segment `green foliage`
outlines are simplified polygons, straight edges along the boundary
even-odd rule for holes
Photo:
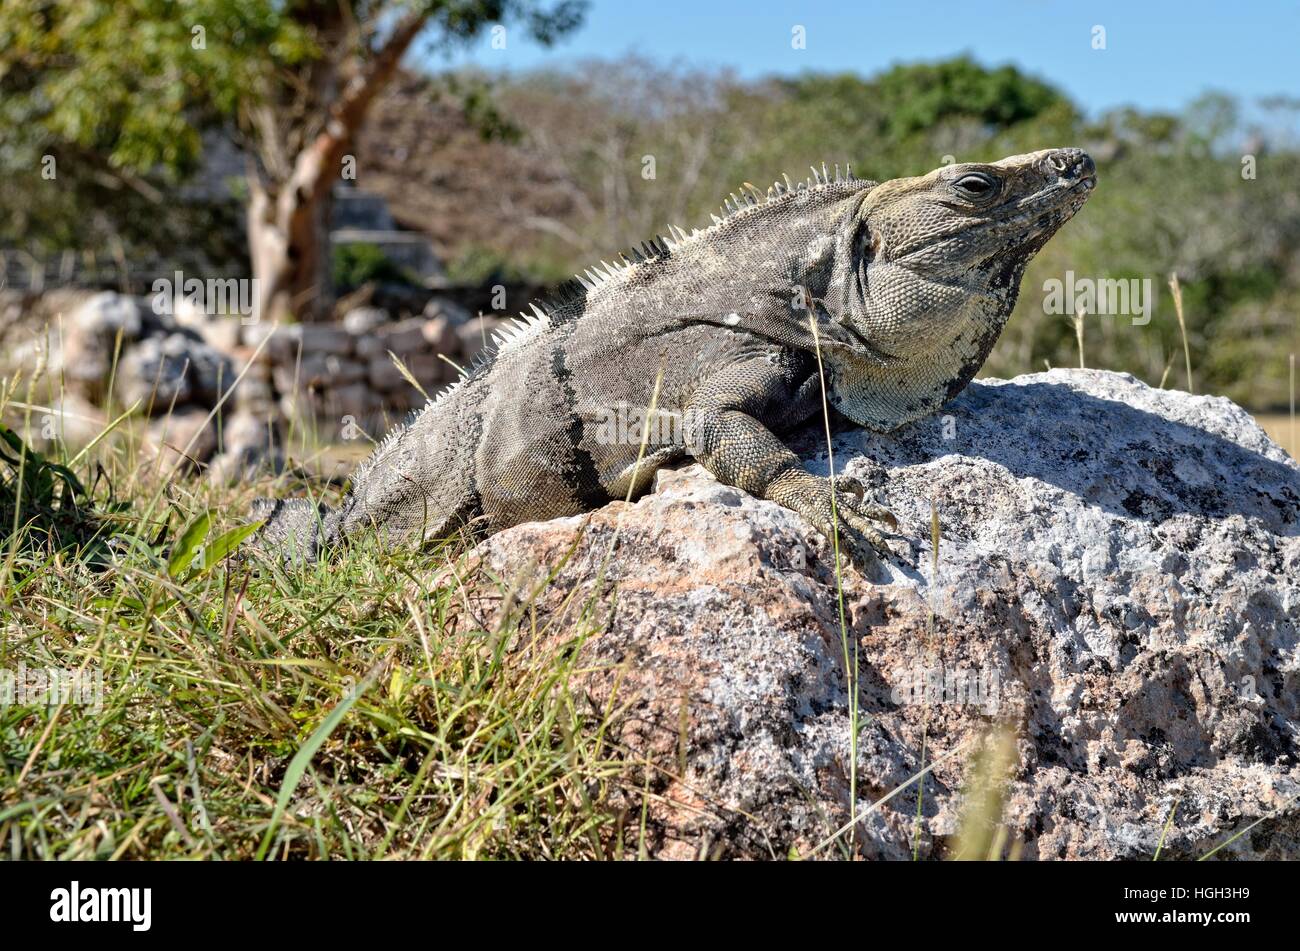
[[[545,43],[575,27],[585,9],[581,0],[557,0],[544,7],[539,0],[354,0],[344,3],[284,3],[274,0],[8,0],[0,8],[0,195],[0,246],[16,246],[40,255],[67,249],[103,249],[121,260],[154,254],[197,268],[243,263],[242,228],[230,228],[239,205],[234,198],[197,199],[179,187],[202,165],[207,129],[234,135],[272,181],[282,181],[299,150],[305,148],[329,118],[333,92],[380,47],[384,33],[411,12],[428,15],[426,31],[435,44],[463,42],[491,23],[513,20]],[[467,91],[467,101],[488,132],[509,133],[479,88]]]
[[[315,53],[308,32],[288,14],[289,8],[269,0],[195,0],[182,6],[164,0],[12,0],[0,18],[0,88],[6,89],[10,118],[22,118],[25,127],[48,142],[73,146],[102,157],[109,167],[139,172],[160,168],[176,177],[193,170],[201,152],[200,131],[205,120],[233,115],[238,105],[255,105],[275,70],[292,66]]]
[[[498,250],[477,245],[463,247],[457,257],[445,262],[446,277],[450,282],[475,286],[490,286],[496,284],[561,283],[574,274],[571,263],[563,255],[551,256],[549,260],[540,256],[522,262]]]
[[[244,259],[243,230],[235,203],[183,194],[180,185],[202,160],[202,130],[233,117],[239,104],[252,105],[262,93],[268,76],[312,52],[304,33],[284,18],[283,5],[261,0],[196,0],[181,7],[165,0],[12,0],[0,8],[0,127],[7,129],[0,143],[0,245],[46,254],[67,249],[95,249],[103,258],[131,262],[161,253],[186,266],[222,265]]]
[[[27,445],[15,431],[0,423],[0,577],[20,580],[41,567],[46,559],[70,557],[91,565],[102,565],[106,554],[105,539],[111,526],[104,514],[120,511],[121,506],[108,498],[99,511],[91,502],[90,493],[70,468],[46,458]]]
[[[521,138],[521,128],[501,111],[495,99],[492,85],[480,75],[449,73],[439,78],[440,89],[459,103],[466,121],[474,127],[484,141],[494,140],[517,143]]]
[[[322,33],[339,19],[360,25],[350,41],[365,42],[394,16],[424,7],[443,39],[466,39],[488,24],[515,17],[544,42],[552,40],[577,25],[585,6],[577,0],[562,0],[545,9],[528,0],[434,0],[425,3],[363,2],[344,4],[346,15],[331,5],[287,4],[266,0],[192,0],[180,6],[171,0],[8,0],[0,14],[0,88],[6,95],[5,119],[23,124],[50,142],[74,145],[103,157],[110,166],[139,172],[160,168],[176,176],[192,171],[202,152],[201,132],[206,122],[233,120],[250,124],[259,106],[279,104],[313,61],[323,57]]]
[[[357,288],[368,282],[400,284],[410,286],[420,286],[418,278],[394,262],[377,245],[366,243],[351,243],[332,246],[332,275],[335,288],[340,292],[346,292]]]
[[[331,563],[288,571],[253,559],[191,569],[241,525],[221,533],[217,524],[246,509],[251,495],[289,496],[305,487],[264,480],[255,485],[185,484],[163,518],[150,516],[164,487],[105,441],[86,466],[105,465],[132,503],[118,518],[116,558],[93,576],[68,563],[50,571],[45,552],[20,552],[14,576],[0,581],[0,649],[4,667],[87,672],[103,689],[96,702],[47,705],[31,698],[0,705],[0,836],[8,855],[21,858],[569,858],[618,857],[636,850],[635,831],[625,831],[618,797],[638,793],[612,723],[619,709],[592,710],[577,686],[589,663],[579,649],[600,624],[581,610],[562,627],[538,620],[537,604],[501,584],[502,616],[488,628],[462,616],[456,571],[438,575],[438,564],[459,557],[457,549],[385,551],[368,542],[350,547]]]
[[[61,547],[80,519],[79,503],[86,495],[85,489],[73,473],[64,466],[52,462],[30,449],[12,429],[0,423],[0,538],[8,538],[15,526],[28,527],[43,539]]]
[[[796,108],[813,109],[838,117],[850,116],[882,144],[897,143],[947,123],[972,121],[990,131],[1004,130],[1036,117],[1065,100],[1055,88],[1026,76],[1011,65],[989,70],[964,57],[939,62],[895,66],[874,78],[865,79],[853,74],[826,76],[811,74],[784,83]]]
[[[992,154],[1005,147],[1008,135],[1035,124],[1040,135],[1050,127],[1071,126],[1078,120],[1073,106],[1056,89],[1009,66],[988,70],[965,56],[930,64],[898,65],[875,77],[865,78],[852,74],[828,75],[810,74],[776,83],[780,106],[763,119],[765,136],[783,150],[805,150],[810,146],[831,145],[830,155],[853,163],[863,177],[882,179],[917,173],[940,164],[945,154],[953,154],[961,162],[1002,156]],[[827,154],[810,157],[803,165],[827,160]]]

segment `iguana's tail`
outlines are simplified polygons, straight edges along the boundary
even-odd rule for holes
[[[264,524],[254,537],[254,546],[266,551],[281,554],[286,561],[309,562],[319,560],[328,548],[337,541],[339,514],[328,507],[302,498],[283,500],[264,498],[253,501],[250,510],[252,518],[264,520]]]

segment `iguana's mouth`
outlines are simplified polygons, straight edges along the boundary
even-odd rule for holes
[[[1059,183],[1039,191],[1014,207],[1008,217],[990,220],[986,226],[992,231],[1000,234],[1026,226],[1030,222],[1045,215],[1060,214],[1061,218],[1057,226],[1078,212],[1096,186],[1097,179],[1094,174],[1069,183]]]

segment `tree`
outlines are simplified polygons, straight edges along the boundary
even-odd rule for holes
[[[778,110],[767,110],[774,127],[769,138],[790,140],[792,133],[823,150],[825,142],[837,142],[860,174],[879,179],[922,173],[939,164],[946,153],[966,161],[1001,157],[999,137],[1037,121],[1069,127],[1078,120],[1073,106],[1057,89],[1010,66],[987,68],[965,56],[931,63],[900,64],[870,78],[852,74],[808,74],[775,82],[785,101]]]
[[[332,185],[348,172],[349,149],[377,94],[391,80],[403,58],[420,39],[434,49],[468,41],[486,30],[516,23],[540,42],[549,43],[578,26],[584,6],[578,0],[461,0],[83,0],[6,0],[0,19],[0,89],[15,102],[6,109],[23,113],[33,137],[102,158],[107,173],[129,183],[160,171],[178,180],[195,167],[203,149],[202,130],[216,123],[230,128],[247,156],[247,239],[263,317],[313,319],[327,315],[330,301],[327,226]]]

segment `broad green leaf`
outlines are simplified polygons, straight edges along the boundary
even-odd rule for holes
[[[222,561],[226,556],[232,552],[249,536],[255,532],[264,524],[263,519],[255,522],[238,526],[223,533],[204,549],[200,572],[209,570]]]
[[[189,524],[174,547],[168,561],[168,573],[170,577],[177,578],[193,565],[195,557],[208,533],[211,521],[211,513],[205,512]]]

